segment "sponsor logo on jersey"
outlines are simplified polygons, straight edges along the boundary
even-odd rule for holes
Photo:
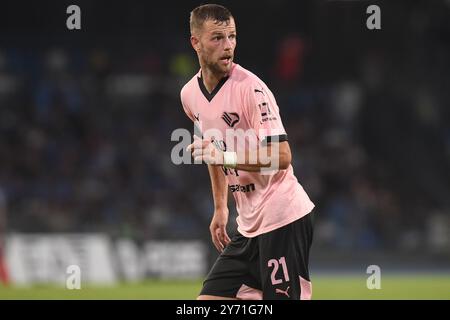
[[[267,102],[263,102],[260,104],[258,104],[261,114],[261,123],[263,122],[275,120],[278,119],[274,116],[272,116],[272,113],[269,106]]]
[[[234,185],[229,185],[230,190],[232,193],[237,192],[246,192],[244,193],[255,191],[255,186],[252,182],[251,184],[245,185],[236,184]]]

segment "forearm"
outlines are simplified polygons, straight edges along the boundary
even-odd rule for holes
[[[255,172],[259,171],[263,168],[276,168],[281,170],[285,170],[289,167],[291,160],[291,155],[290,150],[288,145],[274,144],[269,144],[271,145],[261,147],[256,150],[246,150],[245,152],[241,152],[237,153],[237,163],[235,168],[238,170]]]
[[[289,145],[287,141],[276,143],[271,143],[266,146],[261,146],[257,149],[246,149],[245,151],[231,152],[223,152],[219,150],[208,140],[199,140],[199,139],[187,147],[187,151],[191,151],[195,161],[203,161],[209,165],[218,167],[223,165],[228,168],[234,168],[238,170],[249,171],[259,171],[263,168],[268,168],[273,169],[284,170],[288,168],[291,162],[291,153]],[[213,171],[209,168],[213,186],[213,193],[215,188],[221,194],[218,185],[226,185],[225,178],[222,172],[218,171]],[[224,179],[224,183],[220,183],[220,178]]]
[[[208,169],[211,181],[212,191],[214,203],[215,210],[220,210],[227,209],[228,191],[228,185],[225,176],[221,167],[220,166],[210,165],[208,163]]]

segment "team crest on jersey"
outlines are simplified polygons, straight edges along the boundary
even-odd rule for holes
[[[237,124],[238,123],[240,119],[238,114],[233,112],[231,113],[224,112],[221,117],[229,126],[233,128],[235,124]]]

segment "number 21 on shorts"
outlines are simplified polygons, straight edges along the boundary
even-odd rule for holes
[[[271,275],[271,279],[272,285],[275,285],[280,284],[284,281],[285,282],[289,282],[289,278],[285,257],[282,257],[277,260],[278,259],[270,259],[268,262],[268,266],[270,269],[273,265],[273,269]],[[278,279],[276,278],[278,270],[280,265],[281,265],[283,272],[284,280],[282,279]]]

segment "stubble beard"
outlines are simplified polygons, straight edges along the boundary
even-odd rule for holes
[[[225,68],[223,68],[219,65],[220,61],[220,60],[216,62],[212,62],[205,59],[204,65],[210,72],[219,77],[223,77],[227,75],[231,69],[231,66],[233,61],[231,59],[231,62],[229,66]]]

